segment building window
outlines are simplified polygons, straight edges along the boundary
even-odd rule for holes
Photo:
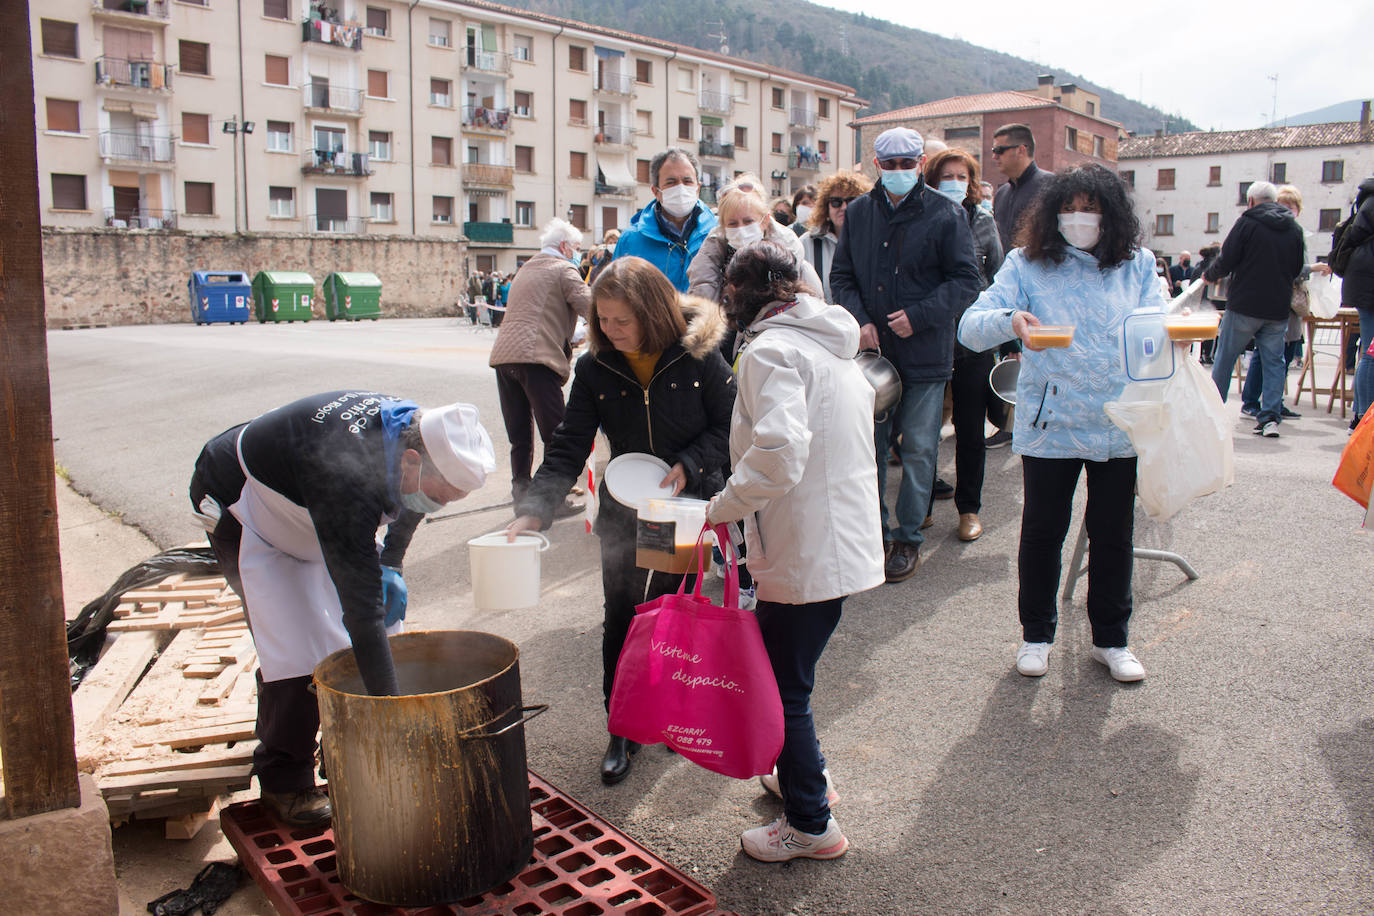
[[[584,152],[576,152],[574,151],[569,153],[569,177],[573,178],[584,179],[587,177],[587,154]]]
[[[532,227],[534,224],[534,203],[527,201],[515,201],[515,225],[522,227]]]
[[[1070,127],[1065,127],[1065,141],[1064,146],[1066,150],[1077,151],[1078,135],[1076,128]]]
[[[830,119],[830,100],[826,98],[818,98],[817,102],[818,108],[818,117],[824,119]]]
[[[431,164],[435,166],[453,166],[453,139],[447,137],[431,136]]]
[[[389,34],[389,10],[384,8],[366,7],[366,33],[370,35],[384,37]]]
[[[515,161],[515,171],[523,173],[533,173],[533,147],[516,145],[514,149]]]
[[[78,58],[77,23],[44,18],[40,20],[42,53],[50,56],[70,58]],[[85,209],[84,205],[77,209]],[[84,176],[82,180],[84,189]]]
[[[516,90],[514,94],[513,114],[522,117],[531,117],[532,103],[532,92]]]
[[[783,151],[783,135],[778,132],[771,133],[771,144],[770,148],[772,153],[781,154]]]
[[[269,18],[285,20],[291,20],[289,0],[263,0],[263,16]]]
[[[1155,221],[1155,230],[1154,234],[1157,236],[1169,236],[1173,234],[1173,227],[1174,217],[1170,214],[1157,214]]]
[[[1208,187],[1219,186],[1222,184],[1222,166],[1209,166],[1209,172]]]
[[[373,221],[383,223],[390,223],[394,222],[393,194],[389,192],[370,192],[370,216]]]
[[[296,214],[295,205],[295,189],[291,187],[270,186],[269,191],[269,218],[294,218]]]
[[[66,100],[46,98],[47,131],[75,133],[80,132],[79,101]]]
[[[1324,183],[1338,183],[1343,182],[1344,164],[1343,160],[1331,160],[1322,162],[1322,176],[1321,181]]]
[[[586,72],[586,48],[581,46],[573,45],[569,47],[569,69],[578,72]]]
[[[684,140],[692,140],[692,134],[693,120],[689,117],[678,117],[678,138]]]
[[[586,100],[576,99],[569,99],[569,125],[587,127],[587,104]]]
[[[639,159],[636,162],[636,180],[642,184],[651,184],[651,160]]]
[[[266,124],[266,149],[270,151],[287,152],[292,151],[292,138],[293,126],[291,122],[268,120]]]
[[[677,67],[677,77],[678,91],[692,92],[694,88],[694,71],[685,67]]]
[[[60,210],[87,210],[86,185],[86,175],[60,174],[53,173],[51,177],[52,201],[52,208]]]
[[[588,206],[575,204],[569,206],[570,214],[570,221],[574,226],[583,231],[589,230],[588,221]]]
[[[391,146],[392,136],[390,131],[369,131],[368,137],[369,153],[369,158],[380,161],[390,161],[392,157],[392,150]]]
[[[1093,149],[1092,155],[1097,158],[1105,158],[1105,148],[1104,137],[1093,135],[1092,149]]]
[[[209,47],[208,43],[184,40],[179,40],[179,70],[183,73],[209,75]]]
[[[452,84],[450,80],[435,78],[431,78],[430,85],[430,104],[444,108],[452,107]]]
[[[775,109],[783,109],[785,99],[784,90],[779,87],[773,87],[771,91],[771,107]]]
[[[944,140],[978,139],[981,135],[981,129],[977,126],[963,127],[948,128],[944,130]]]
[[[387,71],[368,69],[367,74],[367,93],[368,97],[383,99],[389,98],[389,75]]]
[[[209,114],[183,112],[181,118],[182,143],[201,144],[209,144],[210,140]]]
[[[747,128],[737,125],[734,129],[734,145],[737,150],[748,150],[747,132]]]
[[[744,79],[734,79],[734,99],[747,102],[749,97],[749,83]]]
[[[1253,185],[1254,181],[1243,181],[1238,184],[1238,191],[1239,191],[1237,204],[1240,206],[1248,206],[1248,190]]]
[[[1133,188],[1135,187],[1135,174],[1134,170],[1124,170],[1118,173],[1120,177],[1127,186]]]
[[[440,224],[451,224],[453,219],[453,198],[449,196],[432,196],[432,222]]]
[[[1175,188],[1175,169],[1171,168],[1167,169],[1158,169],[1157,186],[1157,190],[1171,190]]]
[[[1210,212],[1206,214],[1206,227],[1205,231],[1208,233],[1215,233],[1219,232],[1219,213],[1215,212]]]
[[[528,62],[532,62],[532,56],[533,40],[531,36],[521,35],[517,34],[513,36],[513,59]]]
[[[1286,183],[1286,163],[1280,162],[1271,163],[1271,173],[1270,182],[1277,184],[1282,184]]]
[[[817,143],[817,151],[822,162],[829,162],[828,147],[828,141],[820,140]]]
[[[429,18],[429,45],[441,47],[451,47],[451,21],[443,19]]]
[[[290,85],[289,58],[267,54],[265,58],[265,82],[270,85],[285,86]]]
[[[1096,112],[1096,104],[1091,101],[1085,101],[1085,113],[1091,116],[1095,116]]]
[[[1340,221],[1341,215],[1341,209],[1319,209],[1318,231],[1328,232],[1334,230]]]
[[[647,85],[652,85],[652,61],[644,59],[635,59],[635,78],[637,83]]]
[[[185,213],[196,215],[214,215],[214,183],[186,181],[184,183]]]
[[[636,133],[641,136],[649,137],[653,136],[653,112],[646,110],[636,110]]]

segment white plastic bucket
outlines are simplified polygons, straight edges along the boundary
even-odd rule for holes
[[[645,500],[637,509],[636,565],[643,568],[678,574],[697,571],[695,546],[706,520],[707,501],[693,498],[673,497]],[[708,531],[704,541],[708,548],[714,540]],[[709,560],[709,552],[704,556]]]
[[[515,610],[536,606],[540,598],[541,568],[540,554],[550,547],[546,536],[536,532],[523,532],[513,541],[508,541],[504,530],[472,538],[468,543],[474,604],[482,610]]]

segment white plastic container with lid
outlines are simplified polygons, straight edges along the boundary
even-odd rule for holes
[[[550,547],[546,536],[536,532],[522,532],[512,541],[508,541],[506,532],[500,531],[473,538],[468,543],[474,604],[482,610],[517,610],[536,606],[540,600],[541,577],[540,554]]]
[[[636,565],[643,568],[678,574],[695,572],[697,568],[695,547],[706,520],[707,500],[679,497],[646,499],[640,504],[637,511]],[[709,530],[702,539],[704,553],[715,541]],[[709,567],[709,551],[703,555],[703,568]]]

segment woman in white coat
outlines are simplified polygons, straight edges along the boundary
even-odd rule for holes
[[[749,560],[758,593],[757,616],[782,697],[786,732],[775,778],[764,777],[764,786],[782,796],[785,814],[772,824],[746,831],[740,839],[744,852],[761,861],[783,861],[797,857],[828,859],[843,855],[849,844],[830,814],[828,777],[809,708],[816,664],[840,618],[844,598],[883,583],[883,544],[876,486],[872,429],[874,393],[855,361],[860,328],[846,310],[802,293],[797,262],[790,252],[768,241],[739,250],[726,272],[726,314],[741,330],[730,447],[734,471],[707,511],[711,523],[744,521]]]

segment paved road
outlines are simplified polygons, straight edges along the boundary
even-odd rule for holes
[[[595,542],[574,518],[556,523],[544,573],[545,604],[527,612],[485,613],[471,607],[464,541],[504,523],[509,511],[499,508],[421,527],[406,565],[417,625],[494,631],[520,643],[526,701],[552,701],[554,710],[529,726],[530,765],[709,887],[727,908],[747,914],[1083,913],[1358,913],[1374,911],[1374,746],[1370,542],[1357,507],[1328,484],[1345,437],[1345,423],[1304,404],[1305,419],[1283,425],[1279,440],[1258,440],[1236,420],[1236,486],[1191,506],[1168,524],[1137,519],[1137,544],[1180,550],[1203,575],[1190,584],[1171,565],[1137,562],[1132,643],[1150,673],[1142,685],[1119,686],[1090,658],[1082,588],[1066,606],[1048,677],[1035,682],[1015,674],[1015,554],[1020,506],[1018,461],[1006,449],[990,452],[981,541],[960,544],[953,505],[940,502],[916,578],[853,598],[821,665],[814,703],[824,749],[842,795],[835,814],[854,845],[843,860],[764,867],[738,853],[737,833],[779,813],[755,784],[717,777],[655,747],[642,752],[625,784],[603,788],[595,771],[604,742],[599,695],[600,596]],[[342,325],[118,328],[51,333],[49,340],[57,455],[78,489],[168,546],[193,539],[184,490],[197,449],[211,434],[297,395],[361,384],[436,403],[461,397],[475,402],[502,442],[493,379],[484,362],[492,336],[441,319]],[[499,475],[463,509],[496,506],[507,497],[508,479]],[[952,442],[945,442],[940,467],[952,479]]]

